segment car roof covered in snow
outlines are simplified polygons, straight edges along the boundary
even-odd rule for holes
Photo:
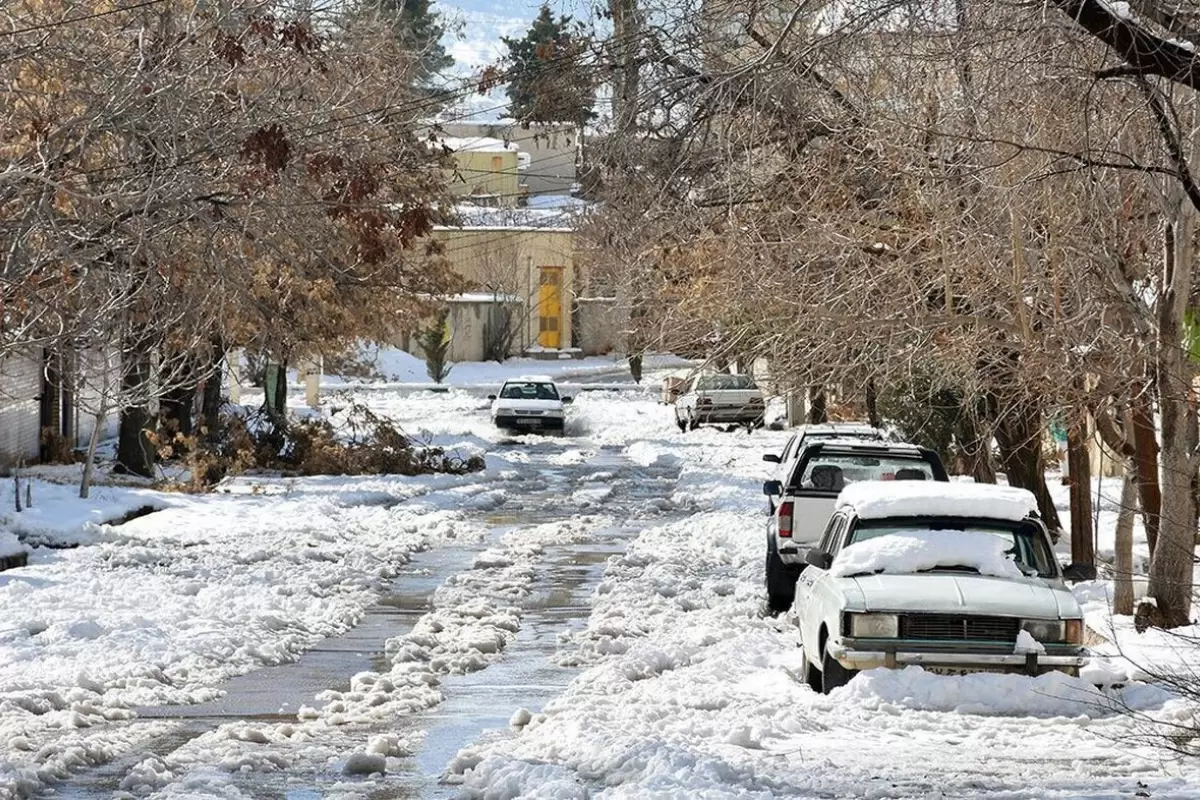
[[[547,375],[524,375],[506,379],[505,383],[554,383],[553,378]]]
[[[919,453],[921,449],[918,445],[902,442],[893,442],[881,439],[847,438],[820,438],[805,444],[805,449],[820,448],[824,451],[868,451],[872,453],[892,452],[910,454]]]
[[[1035,495],[1026,490],[1013,487],[960,482],[888,481],[865,481],[848,485],[840,494],[836,504],[838,508],[852,508],[860,519],[877,519],[897,517],[956,517],[1021,521],[1037,511]]]
[[[818,433],[870,433],[882,435],[883,431],[864,422],[835,422],[833,423],[808,424],[802,427],[805,434]]]

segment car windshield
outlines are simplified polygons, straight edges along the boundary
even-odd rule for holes
[[[756,385],[748,375],[712,375],[699,378],[696,385],[697,390],[748,390],[755,389]]]
[[[820,453],[811,458],[804,466],[802,473],[798,470],[793,474],[789,488],[839,492],[848,484],[863,481],[920,480],[935,480],[931,465],[916,455],[884,454]]]
[[[505,383],[500,396],[503,399],[548,400],[558,400],[559,396],[554,385],[550,383],[534,382],[527,382],[513,383]]]
[[[1055,560],[1041,532],[1035,524],[1028,522],[1018,523],[993,520],[911,519],[884,519],[880,520],[859,520],[850,535],[847,546],[886,535],[917,535],[926,531],[955,531],[982,536],[992,536],[1000,538],[1005,544],[1005,552],[1011,556],[1022,572],[1029,576],[1056,577]]]

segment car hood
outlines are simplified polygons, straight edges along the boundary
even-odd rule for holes
[[[1021,580],[966,574],[927,573],[912,575],[875,575],[841,579],[849,601],[858,600],[866,611],[886,611],[972,614],[1049,618],[1075,618],[1083,616],[1071,591],[1040,578],[1030,578]]]
[[[492,406],[493,411],[500,409],[509,409],[527,411],[563,410],[563,404],[561,400],[525,399],[505,399],[494,400]]]

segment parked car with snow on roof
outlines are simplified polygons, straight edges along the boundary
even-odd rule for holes
[[[695,430],[699,425],[715,424],[742,425],[752,430],[763,425],[765,413],[765,398],[751,376],[742,374],[704,373],[690,379],[684,386],[674,405],[675,422],[681,431]]]
[[[803,678],[813,689],[826,693],[848,682],[860,669],[918,667],[949,675],[983,671],[1037,674],[1058,670],[1075,676],[1086,662],[1081,608],[1063,580],[1078,571],[1074,566],[1062,569],[1055,558],[1047,530],[1038,517],[1035,496],[1023,489],[970,483],[873,482],[850,485],[841,494],[820,543],[806,552],[807,565],[796,588],[795,608],[804,655]]]

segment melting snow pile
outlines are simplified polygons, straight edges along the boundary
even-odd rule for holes
[[[836,578],[883,572],[893,574],[910,574],[939,567],[964,567],[976,569],[980,574],[1009,578],[1020,578],[1024,575],[1006,552],[1008,545],[1003,538],[986,533],[955,531],[921,531],[909,533],[885,535],[847,546],[836,557],[830,571]]]
[[[943,516],[1020,521],[1037,509],[1036,499],[1029,491],[1012,487],[958,482],[884,481],[866,481],[848,485],[838,497],[837,507],[853,507],[861,519],[924,516]]]
[[[880,669],[867,671],[836,692],[840,702],[852,701],[873,709],[882,705],[903,707],[916,710],[975,715],[1048,718],[1057,717],[1081,717],[1095,719],[1130,711],[1147,711],[1161,707],[1174,698],[1167,690],[1144,684],[1133,685],[1120,690],[1100,690],[1086,680],[1057,672],[1046,673],[1035,678],[1013,674],[976,673],[963,676],[943,676],[927,672],[915,665],[901,670]]]

